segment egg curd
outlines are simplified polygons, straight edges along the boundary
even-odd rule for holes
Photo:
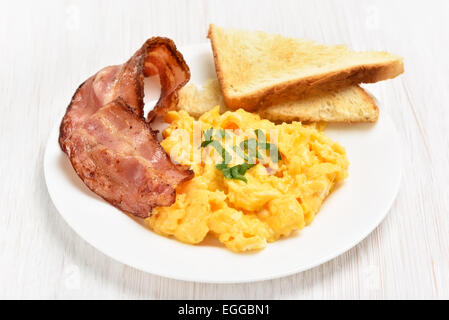
[[[213,235],[229,249],[235,252],[264,249],[268,243],[287,236],[311,223],[324,200],[337,184],[343,181],[348,175],[347,171],[349,164],[344,148],[329,138],[315,125],[304,125],[299,122],[277,124],[262,119],[257,115],[241,110],[220,114],[218,106],[196,120],[183,111],[167,113],[165,120],[171,125],[163,132],[164,139],[161,144],[164,149],[175,161],[191,167],[195,174],[193,179],[182,184],[177,189],[176,202],[169,207],[159,207],[154,209],[153,214],[144,221],[154,231],[165,236],[172,236],[186,244],[200,244],[209,233]],[[218,164],[223,163],[223,152],[231,157],[229,167],[249,162],[248,158],[234,147],[247,140],[259,138],[256,131],[263,132],[265,141],[279,150],[279,158],[273,157],[275,149],[271,149],[265,153],[256,157],[255,163],[246,167],[237,177],[229,175],[229,171],[220,170]],[[226,134],[213,135],[226,151],[221,152],[204,142],[207,131]]]

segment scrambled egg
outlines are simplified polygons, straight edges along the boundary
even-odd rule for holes
[[[241,110],[220,115],[218,106],[195,120],[184,111],[170,112],[166,115],[166,121],[171,125],[163,132],[164,138],[161,145],[175,161],[191,166],[195,173],[195,177],[179,186],[177,190],[176,202],[171,207],[157,207],[146,221],[147,225],[157,233],[167,236],[173,236],[180,241],[191,244],[198,244],[209,234],[216,236],[226,247],[235,252],[263,249],[267,244],[301,229],[312,222],[322,203],[334,186],[346,178],[349,164],[344,148],[331,140],[315,126],[305,126],[298,122],[277,125],[254,114]],[[249,136],[256,129],[266,132],[266,141],[275,142],[282,158],[276,163],[270,160],[259,161],[244,174],[245,181],[227,178],[215,165],[220,162],[221,155],[211,148],[201,148],[202,133],[210,128],[232,130],[230,137],[231,144],[238,144]],[[234,164],[243,162],[234,152],[232,159]],[[231,154],[232,146],[225,143],[226,148]]]

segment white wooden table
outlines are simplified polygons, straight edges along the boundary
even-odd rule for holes
[[[243,1],[239,0],[215,1],[2,1],[0,5],[0,87],[1,91],[0,142],[0,298],[177,298],[181,299],[230,298],[300,298],[449,298],[449,11],[449,1],[409,1],[397,0],[375,1],[281,1]],[[46,140],[53,125],[57,123],[77,85],[103,66],[124,62],[149,36],[160,35],[170,37],[179,45],[203,42],[210,21],[220,25],[262,30],[313,39],[328,43],[346,43],[357,49],[381,49],[402,55],[406,58],[406,74],[392,81],[367,86],[383,104],[382,111],[392,116],[402,140],[404,153],[404,175],[400,192],[388,217],[377,230],[356,247],[333,261],[303,273],[281,279],[250,284],[232,285],[209,285],[170,280],[138,271],[114,261],[96,250],[75,234],[59,215],[50,200],[44,181],[42,163]]]

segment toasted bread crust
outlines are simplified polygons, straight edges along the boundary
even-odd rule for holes
[[[336,89],[362,83],[372,83],[393,78],[403,73],[404,69],[403,61],[398,59],[383,63],[377,63],[361,65],[356,65],[350,68],[296,79],[277,83],[252,92],[241,95],[230,93],[229,84],[224,77],[223,67],[219,57],[219,52],[214,34],[215,25],[210,25],[208,36],[211,42],[214,59],[217,75],[227,107],[233,110],[240,108],[250,111],[254,111],[261,108],[302,98],[303,96],[311,93],[315,90],[328,89]]]
[[[264,107],[295,100],[301,98],[315,90],[330,89],[337,89],[361,83],[374,83],[379,81],[393,78],[404,72],[402,61],[398,61],[388,65],[377,65],[356,67],[339,72],[328,74],[322,77],[318,76],[311,77],[285,82],[256,91],[254,93],[242,96],[232,96],[226,90],[222,90],[224,98],[228,107],[233,110],[240,108],[246,109],[248,111],[254,111]],[[218,62],[217,70],[217,74],[222,73]],[[217,76],[222,84],[221,77]]]
[[[350,123],[367,122],[375,122],[378,120],[379,110],[373,98],[360,86],[355,85],[346,88],[316,92],[312,95],[308,95],[301,99],[290,102],[274,105],[256,111],[263,118],[276,122],[290,122],[294,121],[309,122]],[[205,83],[201,89],[191,84],[180,90],[179,95],[180,99],[176,109],[186,111],[193,117],[198,118],[203,114],[211,110],[216,106],[220,106],[220,114],[229,111],[224,102],[218,81],[211,79]]]
[[[350,123],[377,122],[379,115],[379,109],[374,100],[364,89],[358,86],[352,86],[357,90],[358,106],[353,112],[343,114],[339,112],[339,108],[335,105],[331,105],[332,107],[329,111],[325,110],[315,110],[316,108],[312,107],[315,112],[306,113],[299,110],[293,106],[290,108],[280,107],[276,105],[267,107],[257,111],[262,118],[264,118],[274,122],[291,122],[295,121],[308,122],[320,122],[320,121],[332,123]]]

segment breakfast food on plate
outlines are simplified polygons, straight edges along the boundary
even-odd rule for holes
[[[261,119],[258,115],[241,110],[219,114],[219,106],[206,112],[196,120],[184,111],[169,111],[164,118],[170,125],[163,133],[165,138],[160,144],[175,161],[187,166],[191,166],[195,173],[194,178],[180,185],[177,189],[176,202],[169,207],[161,207],[155,208],[152,215],[145,220],[149,227],[158,233],[167,236],[172,236],[185,243],[198,244],[209,234],[216,236],[229,249],[238,252],[265,248],[266,244],[301,229],[312,222],[322,203],[335,186],[347,177],[348,161],[344,148],[311,125],[305,126],[298,122],[277,125],[270,121]]]
[[[347,87],[328,91],[320,90],[317,94],[309,95],[291,102],[286,102],[260,109],[256,111],[261,117],[276,122],[290,122],[294,121],[317,122],[321,121],[328,122],[376,122],[379,115],[379,110],[372,97],[357,85]],[[218,81],[217,79],[206,81],[204,86],[200,90],[193,84],[188,84],[179,91],[179,98],[177,106],[177,110],[184,110],[192,116],[197,118],[214,107],[218,105],[221,113],[229,110],[225,105]]]
[[[193,172],[187,167],[173,163],[157,141],[154,132],[145,120],[143,111],[144,77],[158,74],[161,80],[161,96],[149,120],[153,119],[156,114],[162,114],[176,102],[177,98],[176,92],[190,79],[189,69],[172,41],[166,38],[150,38],[124,65],[106,67],[84,82],[75,93],[60,126],[59,145],[68,156],[77,174],[91,190],[119,209],[140,217],[147,217],[155,206],[170,206],[175,200],[176,188],[180,183],[193,177]]]
[[[270,35],[263,32],[254,32],[231,29],[225,29],[214,25],[210,25],[208,36],[211,41],[217,74],[227,108],[234,110],[241,108],[251,111],[288,101],[293,101],[318,89],[334,89],[362,83],[371,83],[396,77],[404,71],[403,61],[401,57],[384,52],[371,51],[367,52],[356,52],[345,46],[328,46],[309,41],[283,37],[279,35]]]
[[[281,236],[285,236],[311,222],[322,202],[335,184],[346,178],[348,162],[343,148],[314,128],[304,126],[299,123],[277,125],[258,116],[241,110],[220,115],[218,107],[202,115],[197,122],[184,111],[167,113],[166,120],[172,125],[164,131],[165,139],[161,144],[169,154],[182,164],[191,165],[195,173],[195,177],[178,188],[177,201],[170,207],[156,208],[153,213],[146,221],[151,228],[164,235],[173,235],[180,240],[189,243],[200,243],[209,232],[215,234],[230,250],[241,251],[263,248],[268,241],[274,241]],[[250,156],[251,148],[247,147],[251,140],[255,146],[264,146],[271,142],[269,154],[260,156],[257,162],[252,164],[244,158]],[[219,166],[226,151],[230,160],[226,167]],[[202,132],[202,139],[194,144],[195,128]],[[196,150],[201,150],[201,161],[195,161]],[[264,151],[254,148],[253,154]],[[234,168],[238,171],[236,175],[231,174]],[[278,156],[279,151],[280,156],[273,160],[272,155]],[[211,162],[208,156],[208,150],[211,154]]]
[[[344,46],[325,46],[313,42],[254,32],[224,29],[211,24],[209,31],[218,80],[209,80],[200,91],[194,84],[183,87],[190,79],[189,68],[171,40],[159,37],[151,38],[124,64],[104,68],[80,85],[73,97],[60,126],[59,144],[70,160],[75,171],[88,188],[122,211],[145,219],[146,225],[157,233],[191,244],[201,243],[208,235],[213,235],[234,253],[262,249],[269,243],[289,235],[311,223],[326,198],[348,175],[349,162],[344,148],[326,136],[322,129],[321,122],[376,122],[380,111],[373,100],[358,84],[392,78],[404,72],[402,58],[383,52],[355,52]],[[156,105],[146,118],[144,114],[144,77],[159,75],[161,86],[161,95]],[[160,144],[151,125],[159,115],[170,125],[163,132],[163,140]]]

